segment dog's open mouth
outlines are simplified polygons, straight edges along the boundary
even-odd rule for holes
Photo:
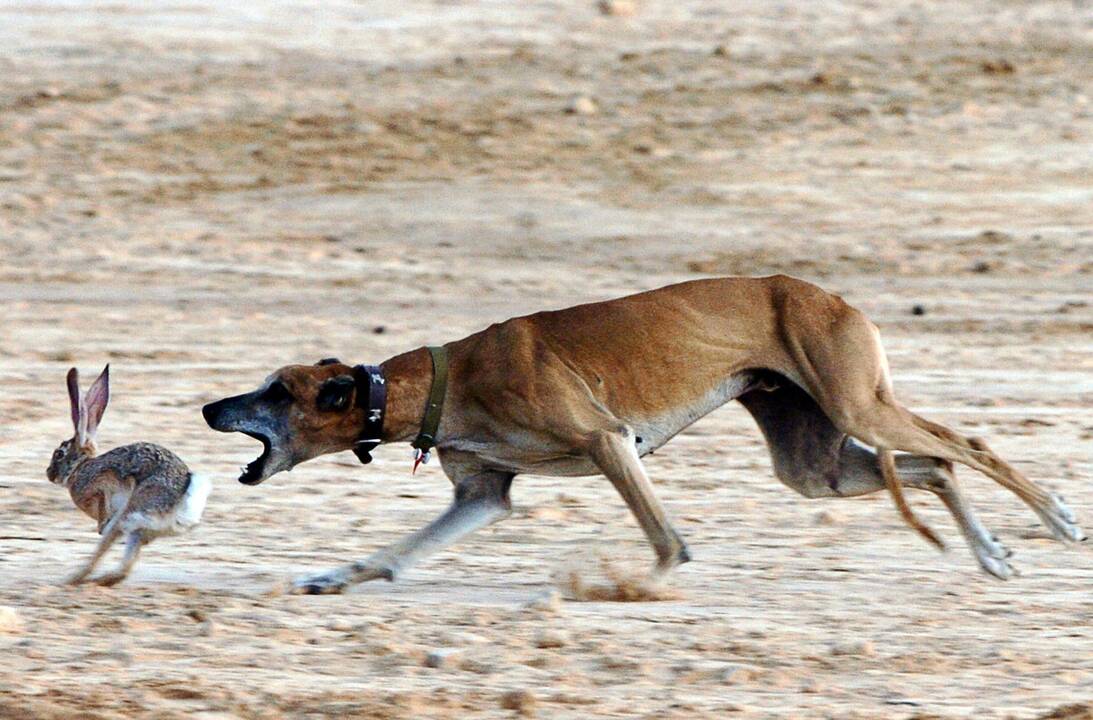
[[[239,479],[241,483],[249,485],[255,485],[261,482],[265,477],[264,472],[271,453],[271,440],[265,435],[261,433],[252,431],[240,431],[245,434],[262,442],[263,450],[261,454],[253,461],[243,467]]]

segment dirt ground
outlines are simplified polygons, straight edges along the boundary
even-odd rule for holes
[[[793,273],[841,294],[881,325],[899,394],[919,412],[981,437],[1033,479],[1063,494],[1084,522],[1093,524],[1093,14],[1089,2],[827,0],[804,3],[620,0],[611,15],[584,1],[166,2],[25,1],[0,5],[0,718],[514,717],[785,718],[1093,718],[1093,552],[1048,540],[1026,506],[981,475],[959,472],[982,518],[1013,551],[1022,576],[1003,584],[980,573],[941,504],[914,494],[915,507],[951,544],[941,555],[903,526],[886,496],[808,502],[775,481],[759,431],[737,404],[714,411],[646,463],[696,558],[677,572],[659,602],[591,602],[574,600],[566,576],[641,575],[653,556],[621,501],[603,478],[518,478],[514,516],[410,571],[397,583],[368,584],[345,596],[295,597],[274,592],[288,578],[358,558],[423,524],[446,505],[451,488],[435,464],[411,477],[408,447],[382,447],[368,468],[347,453],[309,462],[254,489],[237,484],[238,466],[258,454],[254,440],[210,432],[198,413],[203,402],[252,388],[275,366],[334,355],[358,363],[458,337],[509,316],[711,275]],[[111,590],[57,584],[96,543],[95,525],[44,479],[50,452],[69,432],[63,372],[75,363],[88,375],[112,362],[114,398],[99,437],[105,448],[140,439],[164,443],[216,482],[203,525],[192,535],[153,543],[128,583]]]

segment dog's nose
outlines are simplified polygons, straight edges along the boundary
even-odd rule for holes
[[[223,401],[218,401],[204,405],[202,409],[202,414],[206,422],[210,428],[217,429],[216,423],[220,413]]]

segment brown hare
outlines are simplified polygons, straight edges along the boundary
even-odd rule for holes
[[[87,563],[66,581],[71,585],[85,582],[108,550],[123,535],[126,539],[124,557],[118,569],[93,579],[96,584],[111,586],[125,579],[134,565],[142,547],[156,537],[177,534],[191,529],[199,523],[211,486],[209,480],[193,474],[182,460],[165,448],[155,444],[140,442],[119,447],[99,456],[95,442],[96,432],[109,400],[109,368],[108,364],[84,396],[80,397],[77,368],[69,369],[67,383],[75,434],[54,451],[47,473],[49,481],[68,488],[72,499],[79,509],[96,520],[101,538],[97,548]]]

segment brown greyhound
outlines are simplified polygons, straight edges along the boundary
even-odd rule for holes
[[[284,367],[272,373],[258,390],[208,404],[202,414],[214,430],[243,432],[263,441],[263,454],[244,469],[240,482],[256,484],[311,457],[356,448],[364,463],[375,444],[420,439],[428,405],[443,409],[434,438],[443,469],[454,485],[454,503],[429,525],[362,561],[294,583],[296,593],[336,593],[360,581],[393,577],[417,560],[510,513],[510,483],[519,472],[561,476],[604,474],[621,494],[653,546],[661,573],[691,558],[655,494],[640,459],[714,409],[735,398],[755,417],[768,443],[777,477],[808,498],[855,496],[888,488],[905,520],[938,546],[941,540],[917,520],[903,498],[901,486],[932,491],[948,507],[983,570],[1001,579],[1012,576],[1008,552],[978,521],[956,484],[951,465],[957,461],[989,476],[1027,503],[1058,540],[1076,542],[1085,538],[1062,499],[1036,486],[982,443],[913,414],[897,402],[876,326],[842,299],[802,280],[780,276],[696,280],[613,300],[510,319],[446,346],[447,384],[433,351],[421,348],[394,357],[364,372],[335,360]],[[438,385],[440,406],[429,395]]]

